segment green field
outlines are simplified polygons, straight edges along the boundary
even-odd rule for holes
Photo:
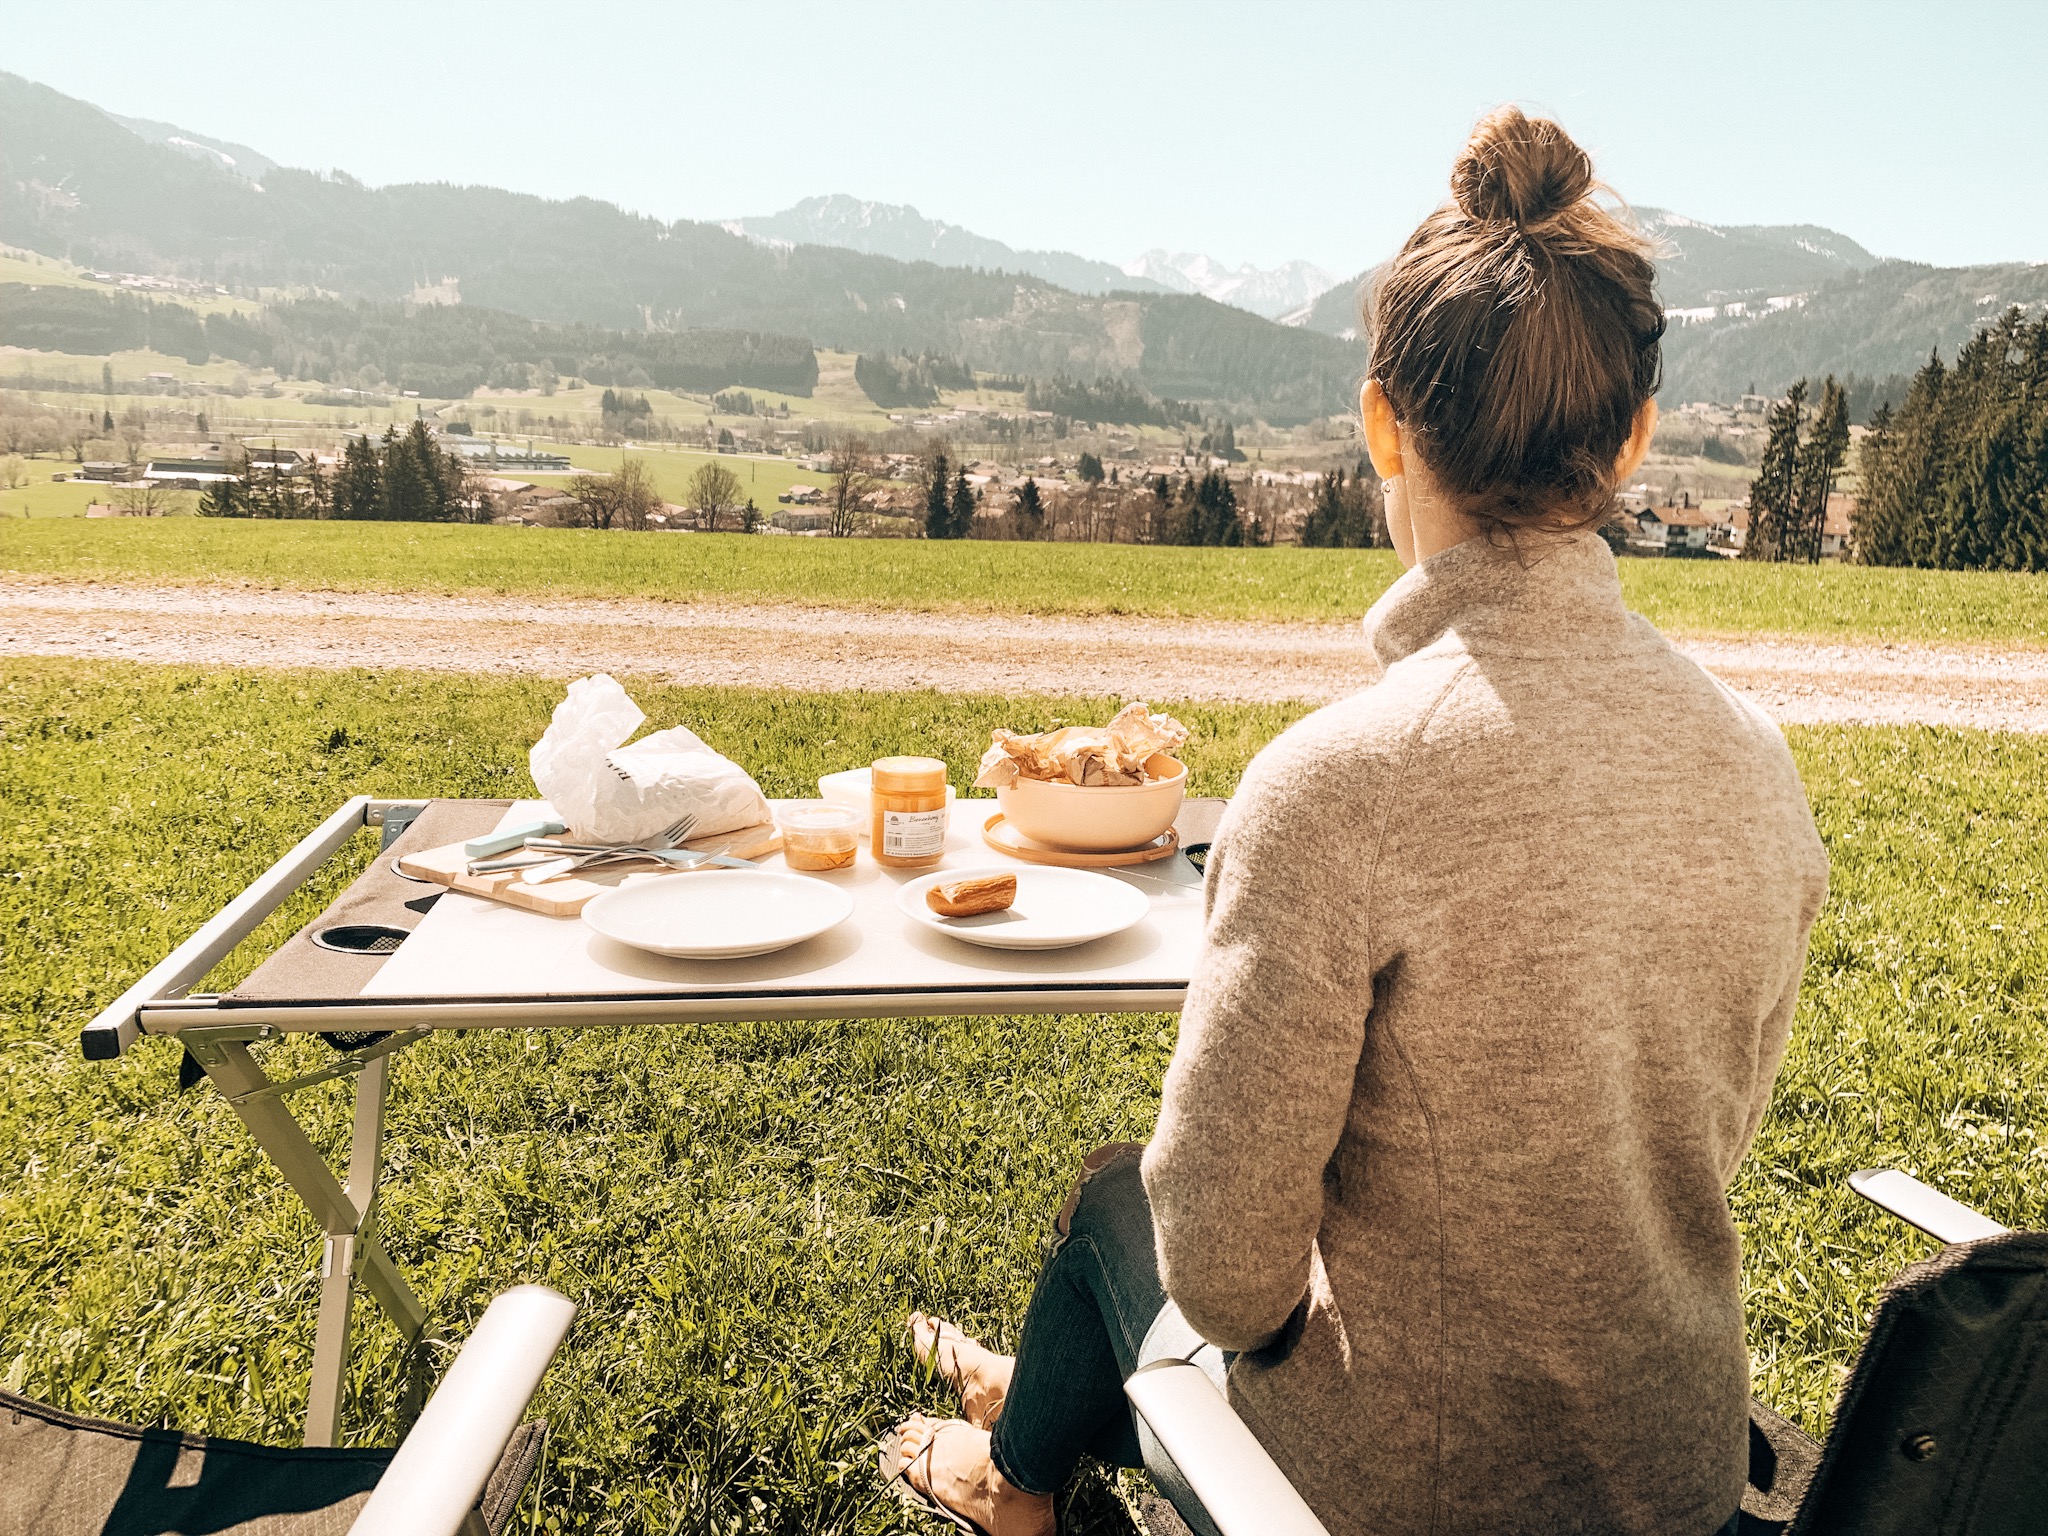
[[[0,487],[0,518],[83,518],[88,506],[95,502],[110,503],[114,488],[108,484],[67,480],[59,483],[51,479],[53,461],[45,459],[25,460],[30,479],[20,487]],[[187,495],[182,499],[188,508],[196,502],[196,497]],[[74,467],[66,463],[65,471]]]
[[[452,1339],[502,1286],[533,1278],[564,1288],[584,1309],[539,1401],[556,1429],[531,1528],[555,1532],[916,1530],[874,1492],[870,1442],[901,1409],[945,1400],[913,1371],[896,1329],[908,1305],[935,1305],[1003,1342],[1014,1341],[1042,1230],[1083,1150],[1149,1131],[1174,1024],[1160,1015],[478,1034],[437,1039],[396,1058],[386,1241]],[[77,1059],[75,1028],[349,792],[511,795],[529,790],[523,757],[557,695],[546,683],[366,674],[230,673],[98,663],[12,661],[0,675],[0,916],[9,941],[0,971],[0,1166],[22,1172],[0,1186],[0,1380],[77,1410],[293,1440],[311,1351],[316,1233],[217,1097],[175,1091],[176,1049],[153,1041],[112,1066]],[[2010,1223],[2039,1225],[2044,1204],[2048,1000],[2048,740],[1923,729],[1803,729],[1790,732],[1833,862],[1833,893],[1816,932],[1792,1052],[1737,1192],[1759,1393],[1819,1427],[1879,1284],[1929,1245],[1858,1203],[1840,1181],[1865,1164],[1909,1169]],[[786,795],[822,771],[909,746],[937,751],[963,779],[993,722],[1095,716],[1107,700],[1012,701],[919,694],[771,694],[634,686],[655,724],[688,721]],[[1223,792],[1287,710],[1191,707],[1196,790]],[[363,1306],[349,1439],[387,1442],[399,1432],[397,1339]],[[294,902],[222,970],[234,976],[333,891],[339,874]],[[346,1101],[331,1087],[297,1101],[330,1148],[346,1142]],[[1127,1530],[1098,1481],[1084,1486],[1070,1531]],[[273,1068],[320,1061],[322,1046],[302,1039],[268,1047]]]
[[[1238,551],[1095,545],[677,536],[400,524],[0,520],[0,571],[15,575],[192,583],[237,579],[283,587],[701,600],[720,599],[881,608],[1325,622],[1354,621],[1399,573],[1392,552],[1278,549]],[[1626,559],[1621,571],[1629,604],[1671,632],[1694,635],[1767,633],[1880,640],[2048,645],[2048,576]],[[649,455],[671,490],[684,480],[686,455]]]
[[[253,301],[218,295],[202,296],[122,289],[115,285],[99,282],[84,276],[82,269],[54,258],[12,247],[0,246],[0,284],[16,283],[40,286],[87,289],[101,294],[131,293],[160,302],[175,303],[203,314],[256,311],[260,306]]]
[[[751,497],[765,517],[777,509],[777,498],[797,483],[823,488],[830,480],[819,472],[805,470],[792,460],[736,454],[721,454],[657,448],[611,448],[572,446],[561,449],[577,467],[605,471],[616,470],[627,457],[645,464],[657,490],[669,503],[690,504],[689,480],[706,463],[719,463],[739,479],[742,498]],[[543,484],[563,484],[566,477],[537,475],[514,471],[508,477]]]

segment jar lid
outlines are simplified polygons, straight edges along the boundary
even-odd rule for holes
[[[856,828],[861,818],[852,807],[823,801],[804,801],[778,804],[775,808],[776,821],[786,829],[821,832]]]
[[[944,762],[935,758],[912,756],[897,756],[876,760],[872,766],[872,789],[879,793],[943,793],[947,782],[947,770]]]

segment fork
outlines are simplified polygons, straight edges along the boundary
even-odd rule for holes
[[[688,837],[698,818],[686,814],[652,839],[640,844],[581,844],[540,837],[528,838],[521,853],[502,858],[472,861],[468,868],[472,875],[522,869],[527,883],[539,883],[534,874],[541,870],[540,881],[596,862],[659,856],[672,851]],[[551,856],[534,861],[527,855],[537,851]]]

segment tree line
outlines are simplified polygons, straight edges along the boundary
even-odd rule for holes
[[[1806,410],[1808,381],[1801,379],[1766,414],[1766,446],[1749,496],[1749,523],[1741,554],[1745,560],[1818,563],[1823,549],[1827,503],[1846,460],[1850,439],[1846,392],[1831,374],[1824,380],[1820,400],[1809,422]]]
[[[1860,488],[1854,523],[1854,551],[1862,563],[1950,569],[2048,570],[2048,313],[2029,326],[2016,306],[1962,345],[1952,366],[1944,366],[1937,350],[1913,378],[1896,412],[1887,405],[1875,414],[1858,453]]]
[[[581,377],[602,385],[704,391],[738,384],[809,397],[818,381],[816,357],[809,341],[785,335],[729,330],[623,332],[582,325],[550,324],[479,307],[309,300],[269,306],[259,312],[204,315],[179,304],[73,288],[0,284],[0,345],[99,355],[138,349],[156,350],[201,365],[213,357],[276,370],[280,375],[341,386],[392,387],[438,398],[464,398],[479,388],[552,388],[558,376]]]
[[[1173,426],[1200,421],[1200,412],[1181,401],[1160,399],[1130,381],[1106,375],[1098,377],[1091,383],[1056,374],[1051,379],[1030,379],[1024,388],[1026,409],[1048,411],[1057,416],[1103,424]]]
[[[1377,477],[1370,474],[1363,459],[1349,476],[1341,469],[1321,475],[1299,538],[1304,547],[1333,548],[1363,548],[1386,547],[1390,544]]]
[[[854,376],[857,385],[878,408],[888,409],[925,407],[937,403],[941,390],[971,390],[976,386],[973,371],[952,358],[927,351],[914,356],[906,352],[896,354],[862,353],[856,357]]]
[[[212,517],[364,520],[422,522],[486,522],[491,518],[491,501],[459,456],[441,450],[420,420],[403,434],[390,426],[379,441],[365,434],[348,440],[331,475],[322,472],[316,460],[305,473],[287,473],[279,464],[255,465],[246,451],[227,465],[240,479],[215,482],[201,494],[199,514]]]

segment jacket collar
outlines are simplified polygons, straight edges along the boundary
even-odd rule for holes
[[[1568,535],[1522,536],[1519,546],[1485,534],[1444,550],[1405,573],[1372,607],[1363,620],[1367,639],[1382,667],[1388,666],[1451,635],[1466,652],[1539,656],[1600,655],[1663,644],[1651,626],[1628,612],[1621,594],[1615,557],[1598,534],[1586,531]]]

